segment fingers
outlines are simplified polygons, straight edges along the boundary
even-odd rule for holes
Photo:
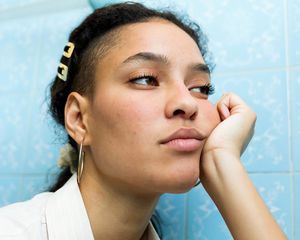
[[[230,116],[230,112],[229,109],[225,103],[221,102],[217,105],[218,112],[219,110],[220,117],[222,121],[229,117]]]
[[[218,102],[217,104],[217,108],[219,113],[222,120],[222,121],[229,117],[230,115],[241,112],[247,111],[251,110],[250,109],[246,104],[240,97],[235,94],[231,93],[225,93]]]

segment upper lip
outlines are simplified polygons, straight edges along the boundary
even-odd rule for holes
[[[170,141],[177,139],[192,139],[203,140],[205,137],[196,130],[197,129],[191,128],[181,128],[179,129],[166,138],[160,141],[160,144],[164,144]]]

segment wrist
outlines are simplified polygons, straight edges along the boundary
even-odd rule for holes
[[[204,187],[210,192],[216,192],[220,193],[229,187],[235,184],[246,172],[240,160],[239,154],[235,153],[231,151],[225,151],[220,149],[212,151],[201,156],[200,170],[201,174],[201,181]]]
[[[210,171],[222,170],[220,171],[225,170],[229,167],[233,167],[232,164],[236,164],[241,165],[240,157],[240,153],[234,150],[230,151],[226,149],[223,149],[219,148],[217,149],[216,149],[204,152],[201,156],[201,164],[205,171],[209,171],[207,172],[210,173]]]

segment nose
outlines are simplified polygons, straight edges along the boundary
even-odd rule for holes
[[[165,112],[167,118],[172,118],[177,117],[181,118],[185,120],[194,120],[196,117],[198,113],[198,104],[197,99],[196,99],[192,96],[190,92],[184,84],[179,84],[176,86],[171,87],[173,88],[169,88],[169,91]]]

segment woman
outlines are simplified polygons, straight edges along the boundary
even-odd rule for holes
[[[213,91],[210,81],[211,68],[205,60],[207,52],[205,38],[196,24],[178,18],[170,12],[161,13],[147,8],[140,4],[124,3],[110,6],[97,10],[85,19],[83,23],[72,32],[62,57],[57,76],[51,86],[51,99],[50,110],[57,123],[64,127],[68,135],[70,145],[65,148],[60,160],[61,166],[65,166],[57,182],[52,189],[55,193],[48,192],[37,195],[30,201],[7,206],[0,211],[0,225],[4,227],[0,234],[0,239],[160,239],[150,221],[159,196],[164,193],[182,193],[192,189],[199,177],[206,190],[218,207],[232,234],[235,239],[285,239],[284,235],[273,218],[249,179],[240,161],[240,156],[252,136],[256,117],[253,111],[236,95],[229,93],[224,95],[214,107],[207,99]]]

